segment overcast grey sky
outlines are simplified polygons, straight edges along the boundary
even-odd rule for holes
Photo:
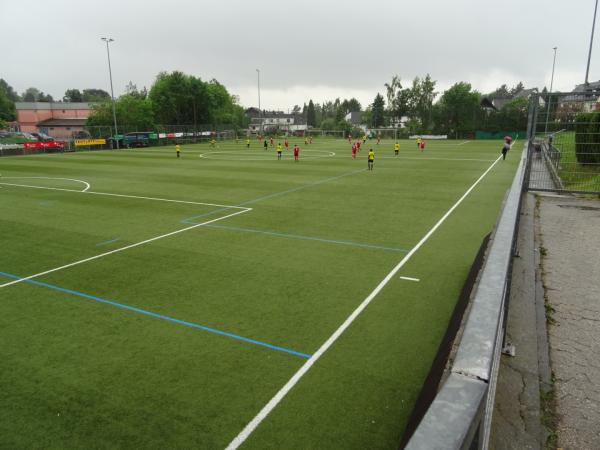
[[[120,0],[0,0],[0,27],[3,45],[0,60],[0,75],[19,92],[32,85],[60,99],[67,88],[109,88],[105,48],[100,36],[109,36],[116,39],[111,48],[115,93],[120,95],[129,81],[149,88],[158,71],[180,70],[207,79],[216,78],[241,99],[242,106],[257,104],[256,67],[261,70],[261,107],[287,109],[312,97],[315,101],[355,96],[366,106],[396,73],[404,80],[430,73],[441,91],[457,81],[466,81],[482,92],[490,91],[503,83],[512,85],[522,80],[527,87],[550,85],[553,46],[559,46],[554,90],[570,90],[584,79],[594,0],[557,1],[553,0],[418,0],[300,0],[195,0]],[[596,36],[589,80],[600,79],[600,36]]]

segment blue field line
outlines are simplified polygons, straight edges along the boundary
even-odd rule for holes
[[[360,169],[325,179],[310,183],[294,188],[283,191],[270,194],[246,201],[234,206],[238,207],[242,207],[262,201],[295,192],[300,190],[319,185],[345,177],[366,171],[368,169]],[[224,208],[212,212],[186,218],[182,220],[182,223],[191,224],[195,224],[193,220],[223,211],[229,208]]]
[[[195,328],[241,341],[300,357],[308,360],[312,355],[295,351],[287,348],[274,345],[242,336],[220,330],[156,313],[98,297],[46,283],[33,280],[26,280],[25,282],[31,284],[48,288],[57,291],[69,294],[127,310],[190,327]],[[0,271],[0,275],[14,279],[20,279],[23,278],[13,274]]]
[[[278,237],[302,240],[314,241],[333,244],[343,245],[371,249],[408,253],[409,249],[389,247],[371,244],[367,244],[348,241],[335,240],[323,238],[283,233],[265,230],[247,228],[235,227],[223,225],[210,224],[205,227],[211,228],[250,233],[261,234]]]
[[[115,238],[115,239],[104,241],[101,242],[96,244],[96,246],[101,246],[110,244],[116,242],[120,240],[120,238]]]
[[[181,220],[181,223],[192,225],[197,225],[198,223],[193,221],[196,219],[203,218],[216,214],[220,212],[226,211],[234,207],[225,207],[227,208],[222,208],[205,213],[198,215],[192,216]]]

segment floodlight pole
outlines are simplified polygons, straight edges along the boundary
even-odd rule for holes
[[[262,111],[261,107],[260,88],[260,70],[256,68],[257,76],[258,97],[259,118],[260,124],[260,128],[261,136],[263,131]]]
[[[111,38],[102,37],[101,40],[105,41],[106,45],[108,61],[109,75],[110,82],[112,103],[113,117],[115,132],[116,148],[119,149],[119,143],[117,126],[116,113],[116,108],[114,94],[112,75],[110,56],[109,43],[115,40]]]
[[[593,42],[595,26],[596,17],[598,2],[598,0],[596,0],[595,3],[595,7],[594,11],[592,29],[590,38],[590,42],[588,56],[586,72],[585,79],[585,85],[588,86],[589,84],[589,73]]]
[[[550,89],[548,99],[547,111],[546,115],[545,134],[547,134],[548,125],[549,119],[550,108],[552,89],[553,91],[553,83],[555,67],[556,57],[557,51],[557,47],[553,47],[554,53],[552,71]]]

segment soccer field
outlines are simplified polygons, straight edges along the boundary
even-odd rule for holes
[[[215,149],[206,144],[182,145],[182,158],[176,158],[173,147],[0,158],[0,448],[104,449],[127,448],[161,449],[224,448],[238,436],[243,448],[396,449],[444,333],[470,267],[484,237],[492,229],[520,158],[520,141],[504,161],[499,159],[501,141],[429,141],[424,152],[417,151],[415,141],[401,141],[400,156],[394,157],[393,141],[367,142],[353,161],[348,141],[316,138],[311,146],[296,138],[302,150],[299,163],[287,151],[279,162],[273,149],[265,151],[259,142],[220,142]],[[373,171],[367,171],[366,155],[370,146],[377,153]],[[243,430],[254,419],[256,428]]]

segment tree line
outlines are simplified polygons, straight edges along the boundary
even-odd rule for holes
[[[244,110],[240,105],[237,97],[229,93],[225,86],[216,80],[204,81],[199,77],[175,71],[170,73],[164,72],[159,73],[150,89],[139,89],[131,82],[126,86],[125,93],[115,100],[115,107],[118,124],[126,129],[150,131],[158,129],[160,125],[192,126],[207,125],[228,125],[234,128],[246,127],[248,123]],[[109,127],[113,125],[112,104],[110,94],[100,89],[76,89],[72,88],[65,91],[62,102],[92,102],[92,112],[87,120],[87,126],[104,126]],[[21,96],[5,81],[0,79],[0,129],[5,127],[7,122],[16,120],[15,101],[31,101],[48,102],[53,101],[52,96],[45,94],[36,88],[29,88]]]
[[[526,96],[521,95],[525,88],[522,82],[511,88],[505,84],[485,95],[476,90],[468,82],[458,82],[440,94],[436,89],[437,82],[428,74],[405,84],[397,74],[385,85],[383,93],[377,93],[371,104],[364,107],[356,98],[330,100],[317,103],[311,99],[301,107],[295,104],[291,112],[303,115],[310,127],[325,129],[351,131],[353,125],[345,120],[347,113],[358,112],[362,114],[361,123],[369,127],[398,127],[401,123],[405,132],[413,134],[420,133],[447,134],[453,137],[463,136],[476,130],[493,132],[522,130],[526,129],[528,100]],[[216,80],[204,81],[199,77],[177,71],[159,73],[149,90],[145,88],[139,89],[131,82],[126,86],[125,93],[116,99],[117,122],[126,128],[142,130],[155,130],[160,125],[228,125],[235,129],[247,127],[248,119],[236,96],[230,94],[224,86]],[[65,91],[62,102],[92,102],[93,111],[86,123],[90,126],[113,126],[112,107],[109,94],[101,89],[80,89],[72,88]],[[15,101],[53,101],[52,96],[32,87],[19,94],[4,80],[0,79],[0,126],[16,119]],[[502,107],[495,110],[482,106],[483,97],[503,100]]]
[[[309,126],[323,129],[342,130],[349,130],[352,126],[344,119],[349,112],[361,112],[361,124],[374,128],[402,126],[408,134],[447,134],[453,137],[457,137],[472,133],[477,130],[492,132],[525,130],[527,123],[528,97],[519,95],[526,89],[521,82],[511,88],[504,84],[494,91],[484,95],[476,90],[468,82],[457,82],[440,95],[436,90],[437,82],[428,74],[423,77],[416,77],[409,83],[404,84],[399,76],[394,75],[389,83],[385,83],[384,95],[377,93],[372,103],[363,109],[357,99],[326,101],[315,104],[311,98],[304,106],[302,112]],[[483,97],[491,99],[502,99],[502,106],[495,110],[482,105]]]
[[[127,85],[125,93],[116,100],[116,110],[117,122],[126,128],[142,130],[155,130],[161,125],[165,125],[197,127],[201,125],[229,125],[237,129],[248,125],[244,110],[238,103],[237,97],[229,93],[224,85],[213,79],[206,82],[199,78],[176,70],[170,73],[164,72],[159,73],[150,89],[138,90],[137,86],[131,82]],[[87,122],[87,126],[111,126],[113,122],[112,113],[112,104],[108,102],[101,102],[93,105],[93,111]]]

